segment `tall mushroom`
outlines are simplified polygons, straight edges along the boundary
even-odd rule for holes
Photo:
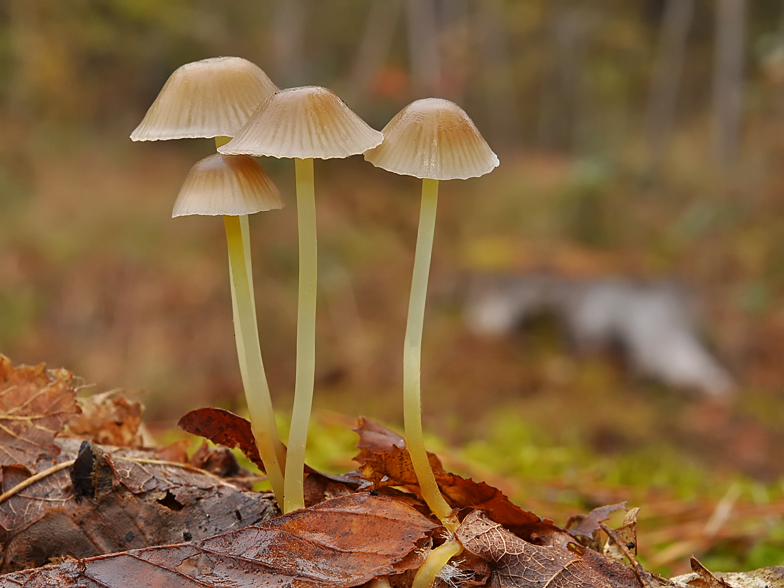
[[[199,161],[191,169],[174,204],[172,217],[191,215],[223,216],[227,239],[235,316],[235,330],[240,361],[245,367],[246,391],[263,391],[246,395],[253,434],[277,500],[282,504],[283,490],[282,465],[285,459],[280,442],[261,356],[252,286],[250,280],[251,273],[245,253],[240,219],[256,212],[283,208],[283,203],[279,192],[267,175],[253,159],[247,156],[215,154]]]
[[[468,115],[457,105],[445,99],[429,98],[413,102],[400,111],[383,129],[384,140],[382,144],[364,154],[365,159],[378,167],[397,174],[414,176],[423,180],[421,207],[404,349],[404,414],[406,443],[424,499],[432,511],[443,521],[448,518],[452,510],[440,492],[428,460],[423,438],[421,416],[421,346],[426,296],[436,216],[439,180],[462,179],[481,176],[493,170],[499,163],[497,156],[491,150]]]
[[[214,138],[217,147],[226,143],[247,121],[262,101],[278,89],[265,73],[253,63],[239,57],[217,57],[186,64],[173,72],[141,122],[131,135],[133,141],[147,141],[189,138]],[[259,416],[250,407],[261,404],[272,407],[260,352],[249,352],[249,349],[259,349],[253,286],[248,217],[246,213],[239,213],[236,218],[226,219],[230,257],[240,251],[244,259],[245,277],[250,294],[250,314],[240,314],[241,305],[235,282],[236,277],[231,269],[235,264],[230,264],[232,301],[236,342],[242,381],[252,421]],[[257,437],[256,442],[274,488],[279,485],[275,495],[282,497],[282,470],[285,459],[285,452],[275,425],[264,437],[270,437],[274,451],[262,448],[263,442]],[[239,245],[232,240],[235,234],[240,234]],[[264,426],[271,425],[265,418]],[[257,422],[254,431],[262,425]]]
[[[294,401],[285,474],[284,513],[304,507],[303,486],[304,456],[312,401],[315,371],[315,329],[317,278],[317,246],[313,159],[343,158],[363,152],[382,143],[382,134],[371,128],[331,91],[323,87],[307,86],[278,91],[265,100],[247,123],[229,143],[219,149],[220,153],[295,158],[300,265],[299,277],[296,377]]]

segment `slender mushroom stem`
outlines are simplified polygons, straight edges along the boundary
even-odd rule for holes
[[[295,158],[299,246],[299,283],[295,391],[288,445],[288,453],[285,472],[284,514],[304,507],[303,483],[304,479],[304,459],[312,402],[315,372],[315,334],[317,279],[317,243],[313,158]]]
[[[438,575],[451,558],[460,554],[464,549],[457,539],[451,538],[438,547],[430,551],[425,562],[417,571],[412,584],[412,588],[430,588]]]
[[[452,510],[441,494],[431,468],[425,447],[422,429],[421,412],[421,347],[427,288],[437,208],[438,188],[439,180],[423,179],[422,199],[409,308],[404,347],[404,418],[406,443],[424,500],[432,511],[442,521],[448,517]]]
[[[283,504],[284,481],[282,472],[285,462],[285,451],[280,441],[261,355],[253,294],[249,251],[246,247],[247,224],[247,218],[232,216],[224,216],[228,248],[232,299],[234,314],[236,343],[253,435],[273,490],[279,505]]]

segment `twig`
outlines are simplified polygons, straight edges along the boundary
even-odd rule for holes
[[[21,482],[4,493],[0,494],[0,504],[17,494],[28,487],[49,476],[71,466],[75,463],[75,460],[69,460],[60,463],[47,469],[37,473]]]
[[[643,588],[648,588],[650,584],[645,577],[645,571],[626,545],[618,536],[615,531],[602,522],[599,523],[601,528],[615,544],[623,554],[629,561],[633,568],[635,573]]]

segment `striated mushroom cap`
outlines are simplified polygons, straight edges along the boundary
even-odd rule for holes
[[[361,153],[380,144],[383,138],[382,134],[369,126],[350,109],[335,93],[323,87],[307,86],[278,91],[266,99],[241,130],[237,132],[231,141],[219,149],[220,153],[242,154],[283,158],[317,158],[321,159],[342,158]]]
[[[462,179],[481,176],[491,171],[500,164],[498,158],[490,148],[470,118],[458,105],[445,99],[427,98],[413,102],[401,110],[383,129],[384,140],[381,145],[364,153],[365,159],[378,167],[398,174],[437,180]]]
[[[217,57],[185,64],[173,72],[141,122],[129,137],[134,141],[148,141],[187,138],[211,138],[221,136],[233,136],[247,121],[262,101],[278,89],[263,71],[251,62],[239,57]]]
[[[191,215],[203,215],[216,216],[220,215],[239,216],[283,207],[283,203],[278,189],[259,165],[250,156],[214,154],[199,161],[192,167],[185,180],[173,207],[172,217]]]

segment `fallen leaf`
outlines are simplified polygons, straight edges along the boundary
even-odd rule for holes
[[[55,441],[62,449],[49,473],[19,492],[0,501],[0,571],[4,572],[45,565],[53,558],[75,557],[80,558],[130,549],[203,538],[258,522],[274,515],[276,511],[273,499],[267,495],[243,491],[214,475],[189,465],[161,460],[153,450],[107,449],[77,439],[63,438]],[[17,466],[7,466],[2,469],[3,477],[1,491],[5,493],[32,478],[27,471]]]
[[[190,411],[179,420],[178,426],[188,432],[208,439],[214,443],[233,448],[238,448],[264,473],[264,466],[257,449],[252,432],[250,421],[223,409],[208,407]],[[352,493],[363,481],[356,475],[330,476],[317,471],[305,465],[304,496],[306,506],[313,506],[321,501]]]
[[[490,584],[494,588],[529,588],[546,586],[554,588],[640,588],[638,578],[632,570],[593,551],[572,544],[568,547],[534,545],[514,535],[478,511],[474,511],[465,518],[455,534],[466,550],[488,561],[493,569]]]
[[[607,520],[612,512],[626,508],[625,503],[617,503],[619,504],[607,505],[596,508],[587,515],[575,517],[572,517],[567,524],[566,529],[570,534],[576,537],[584,537],[589,539],[593,537],[594,532],[601,529],[601,523]]]
[[[211,407],[207,407],[189,411],[178,421],[177,426],[189,433],[206,438],[215,443],[231,448],[237,448],[258,467],[260,471],[265,472],[265,468],[258,451],[249,421],[227,410]]]
[[[121,447],[142,447],[142,437],[139,430],[142,420],[143,408],[141,403],[130,400],[118,391],[113,390],[77,400],[82,413],[77,415],[69,420],[66,433],[84,438],[88,438],[99,444]]]
[[[0,466],[23,465],[34,471],[34,466],[39,459],[53,457],[60,451],[53,441],[69,419],[79,412],[76,402],[75,378],[72,373],[64,369],[47,370],[45,365],[13,367],[10,359],[0,353]]]
[[[121,588],[141,584],[163,588],[177,588],[219,586],[279,586],[348,588],[366,583],[378,576],[396,575],[419,567],[425,558],[425,546],[438,526],[415,510],[390,498],[365,494],[354,494],[324,502],[315,507],[296,511],[244,529],[189,543],[144,549],[62,563],[58,565],[0,576],[0,588],[37,587]]]
[[[545,519],[514,504],[499,490],[483,482],[479,482],[446,472],[436,456],[429,452],[429,459],[440,489],[450,506],[457,509],[470,508],[485,511],[490,519],[499,523],[517,535],[538,543],[559,543],[564,545],[573,539],[567,532]],[[419,494],[418,481],[403,438],[375,422],[362,418],[355,429],[360,438],[357,446],[361,451],[355,459],[361,464],[360,473],[376,489],[392,487],[402,487]]]
[[[707,572],[712,576],[718,580],[723,581],[734,588],[784,588],[784,566],[773,566],[746,572],[734,573]],[[671,584],[679,588],[699,588],[711,585],[705,583],[704,572],[694,572],[669,579]],[[708,572],[698,561],[697,566]]]
[[[640,508],[632,508],[625,516],[622,525],[615,530],[615,536],[633,556],[637,556],[637,518]],[[604,555],[619,562],[624,563],[627,559],[623,551],[615,540],[608,540],[603,551]]]

